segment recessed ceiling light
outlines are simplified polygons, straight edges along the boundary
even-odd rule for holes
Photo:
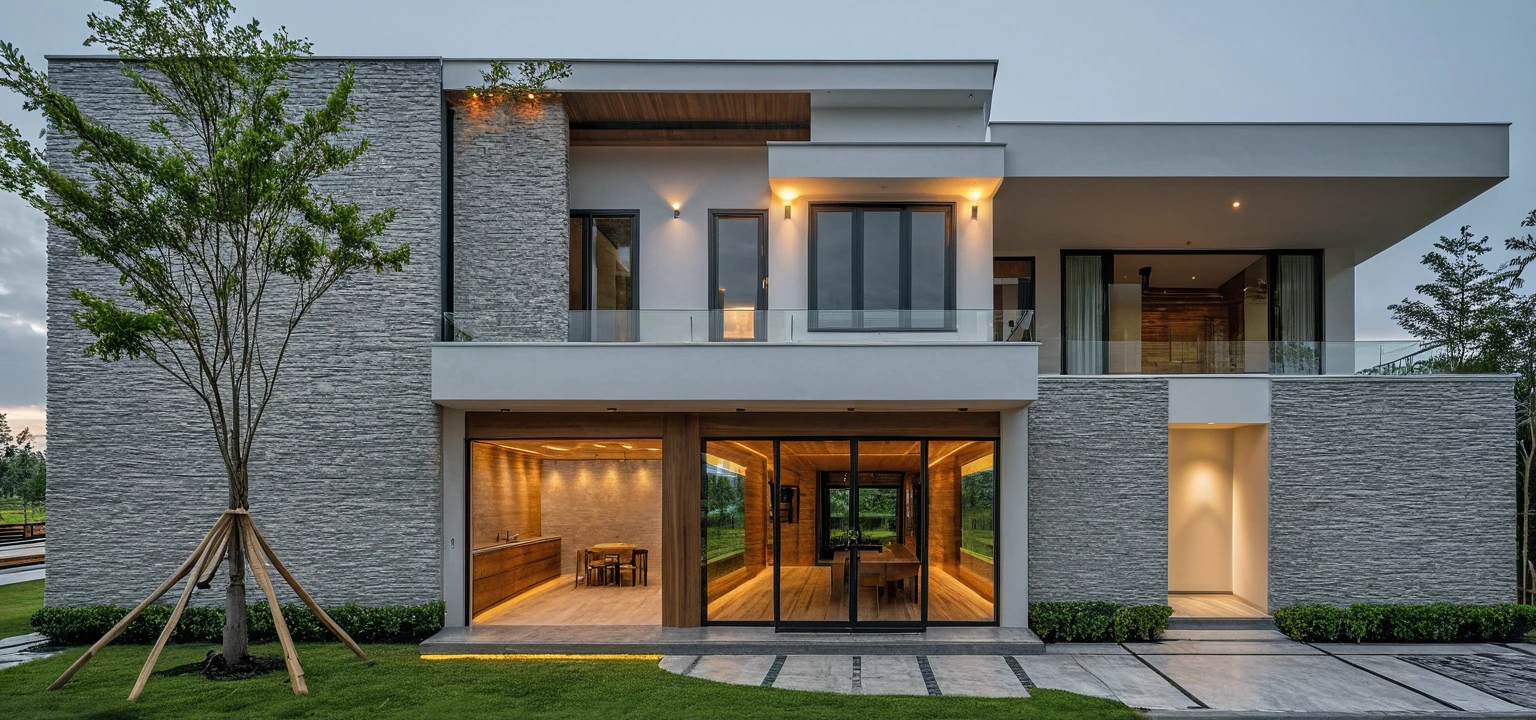
[[[1235,200],[1230,204],[1233,209],[1240,209],[1242,205],[1241,201]]]
[[[1191,276],[1191,280],[1195,280],[1198,278],[1195,276]]]
[[[546,449],[558,451],[569,451],[573,448],[550,445],[541,445]]]
[[[629,444],[621,443],[620,445],[623,449],[628,450],[634,449],[633,448],[633,446]]]
[[[593,446],[599,448],[604,448],[608,447],[604,444],[600,443],[593,443]]]

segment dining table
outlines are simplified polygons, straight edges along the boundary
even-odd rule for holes
[[[858,559],[860,566],[879,567],[882,583],[890,588],[900,582],[910,602],[917,602],[917,581],[921,572],[921,562],[909,548],[899,544],[893,544],[879,549],[860,549]],[[834,602],[841,602],[846,591],[850,569],[850,553],[844,549],[833,552],[831,568],[831,597]]]

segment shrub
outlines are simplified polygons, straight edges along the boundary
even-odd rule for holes
[[[405,606],[366,607],[350,604],[325,609],[355,641],[362,643],[420,642],[442,628],[445,608],[442,600],[424,604]],[[95,642],[127,614],[128,608],[99,605],[82,607],[45,607],[32,615],[31,628],[58,643],[75,645]],[[218,607],[190,607],[185,610],[171,639],[175,643],[216,643],[222,640],[224,610]],[[292,635],[298,642],[322,642],[336,640],[304,605],[282,604],[281,610]],[[117,642],[151,644],[158,638],[172,610],[170,605],[153,605],[131,623]],[[269,641],[277,638],[267,603],[254,603],[247,608],[251,641]]]
[[[1044,642],[1120,642],[1132,640],[1155,640],[1163,634],[1172,609],[1166,606],[1139,606],[1129,607],[1107,602],[1039,602],[1030,604],[1030,627]]]
[[[1277,609],[1273,616],[1277,629],[1291,639],[1306,642],[1332,642],[1341,636],[1343,625],[1348,614],[1345,610],[1327,605],[1299,605]]]
[[[1278,609],[1274,615],[1276,626],[1284,634],[1294,640],[1309,642],[1472,642],[1517,640],[1536,626],[1536,607],[1510,604],[1494,605],[1459,605],[1439,603],[1426,605],[1356,604],[1346,609],[1323,605],[1302,605]]]
[[[1114,616],[1114,640],[1118,642],[1139,641],[1155,641],[1163,635],[1167,628],[1167,621],[1173,611],[1172,607],[1159,605],[1119,607]]]

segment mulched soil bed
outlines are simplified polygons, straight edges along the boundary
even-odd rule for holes
[[[226,665],[222,655],[211,650],[205,660],[175,667],[156,673],[160,676],[167,677],[196,673],[200,673],[210,680],[241,680],[254,678],[284,669],[284,661],[281,657],[271,656],[250,656],[245,663],[234,666]]]

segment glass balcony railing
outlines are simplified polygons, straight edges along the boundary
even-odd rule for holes
[[[1027,310],[837,310],[707,310],[569,311],[564,317],[563,338],[550,337],[550,318],[533,311],[486,311],[443,313],[442,339],[454,342],[517,342],[562,339],[573,342],[716,343],[804,343],[1029,342],[1034,340],[1034,312]]]
[[[1132,341],[1088,342],[1069,341],[1066,345],[1064,373],[1076,375],[1135,374],[1156,375],[1187,374],[1246,374],[1297,375],[1412,374],[1432,372],[1426,362],[1440,352],[1415,341],[1307,342],[1237,341],[1172,342]]]

